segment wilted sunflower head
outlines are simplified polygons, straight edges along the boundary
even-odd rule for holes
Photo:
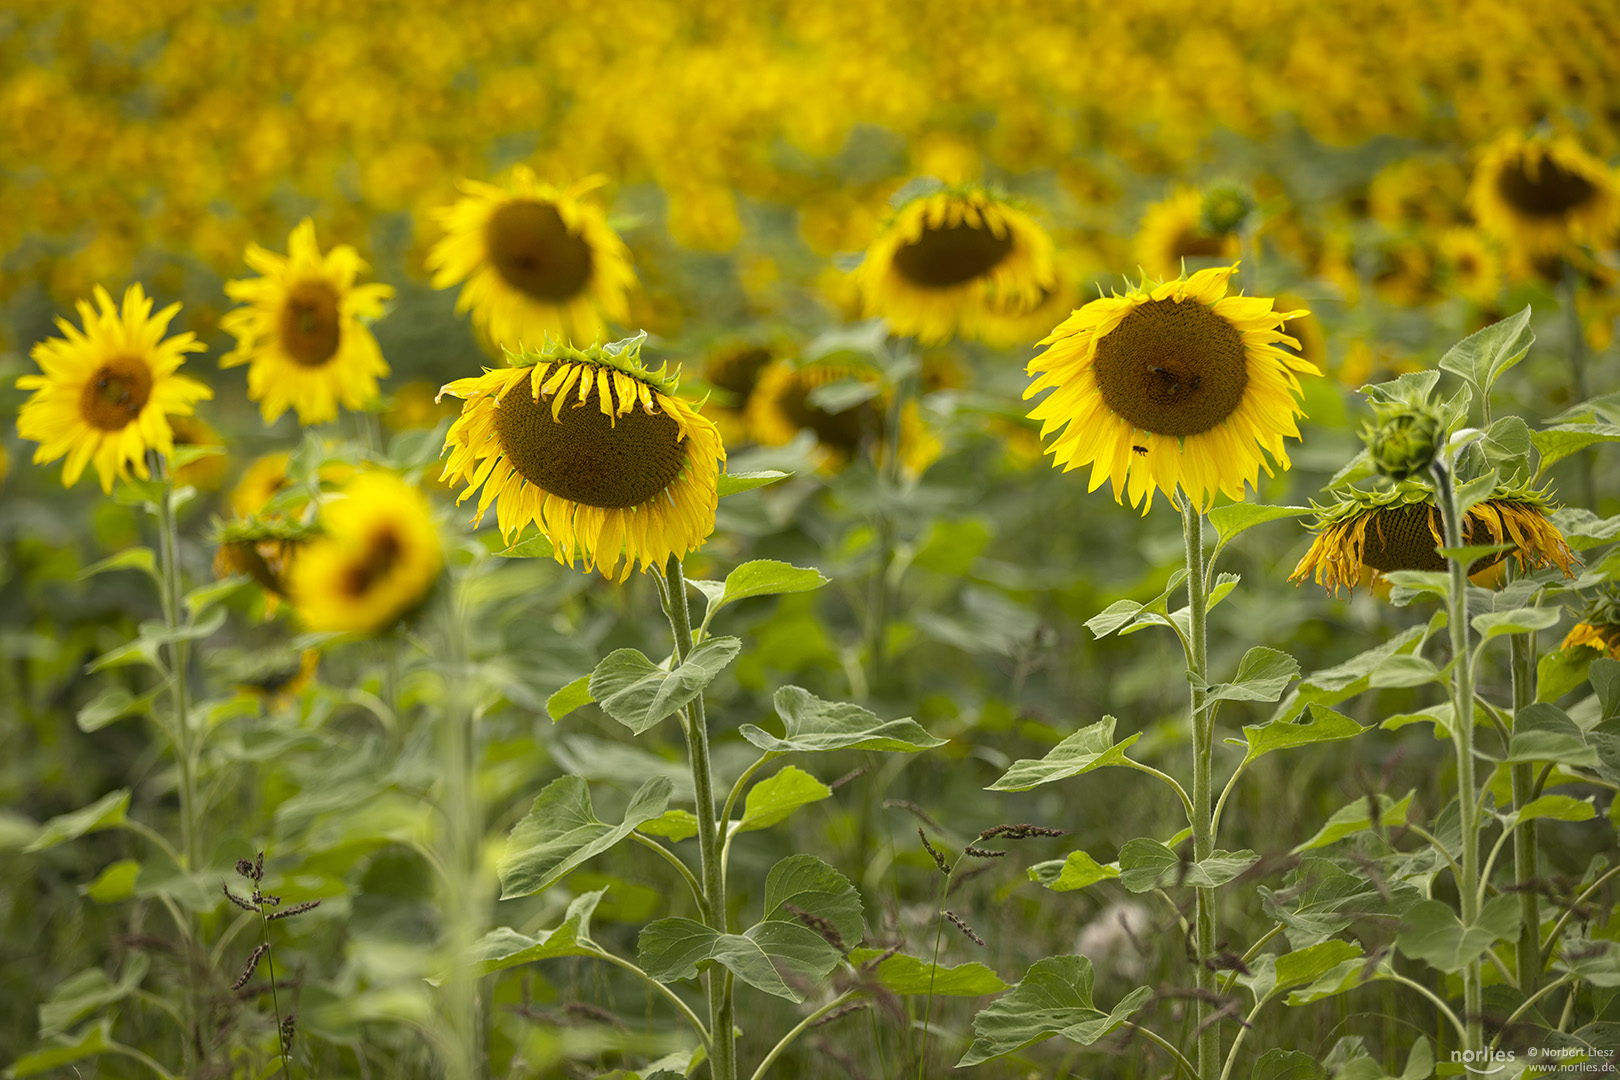
[[[1156,489],[1172,495],[1178,487],[1200,508],[1207,508],[1218,490],[1241,500],[1245,484],[1256,484],[1259,469],[1289,468],[1284,437],[1298,438],[1299,373],[1320,374],[1315,365],[1277,346],[1299,344],[1279,329],[1303,311],[1277,312],[1272,299],[1225,295],[1235,266],[1201,270],[1190,277],[1132,287],[1124,294],[1094,300],[1072,314],[1040,343],[1048,348],[1027,365],[1034,378],[1024,398],[1051,391],[1028,415],[1042,422],[1041,438],[1062,431],[1046,449],[1065,471],[1091,464],[1090,491],[1111,480],[1117,502],[1128,497],[1146,513]]]
[[[1030,216],[984,189],[970,185],[949,188],[937,185],[913,187],[873,244],[854,275],[866,316],[884,316],[894,334],[913,335],[926,344],[941,341],[955,334],[971,337],[979,328],[982,305],[989,294],[1025,308],[1038,305],[1043,291],[1056,287],[1052,240]]]
[[[507,353],[509,367],[447,384],[440,392],[465,399],[462,414],[451,426],[445,446],[451,453],[441,479],[467,481],[459,502],[483,485],[475,523],[494,504],[500,529],[509,540],[532,520],[551,541],[557,561],[572,566],[578,556],[587,572],[597,568],[611,578],[624,558],[623,581],[637,564],[644,570],[697,549],[713,530],[719,469],[726,453],[713,423],[676,395],[677,381],[666,369],[651,371],[640,362],[642,336],[582,350],[551,342],[538,352]]]
[[[1527,257],[1557,254],[1573,243],[1602,243],[1611,240],[1620,221],[1620,181],[1612,168],[1588,154],[1569,137],[1525,137],[1511,131],[1487,146],[1481,154],[1468,195],[1469,207],[1481,229],[1506,241]]]
[[[1401,570],[1442,571],[1448,565],[1437,549],[1445,544],[1440,516],[1427,485],[1408,480],[1383,491],[1342,490],[1338,502],[1319,509],[1311,528],[1316,535],[1311,546],[1289,578],[1297,583],[1309,576],[1335,594],[1341,585],[1354,589],[1367,570],[1383,574]],[[1551,503],[1544,494],[1530,487],[1499,484],[1490,498],[1469,509],[1464,520],[1464,545],[1513,544],[1511,551],[1481,558],[1468,568],[1471,575],[1480,574],[1511,553],[1524,571],[1556,566],[1570,577],[1578,560],[1548,515]]]
[[[581,198],[602,182],[594,177],[564,189],[539,181],[532,170],[519,165],[504,186],[462,181],[463,198],[433,215],[447,233],[427,254],[434,288],[446,288],[464,281],[456,311],[471,310],[474,325],[497,345],[517,347],[555,337],[564,340],[594,340],[607,320],[623,322],[628,314],[627,291],[636,284],[627,249],[598,208]]]
[[[181,306],[177,302],[152,315],[152,303],[138,283],[127,288],[120,309],[102,286],[94,289],[95,304],[80,300],[77,304],[83,331],[60,318],[55,321],[64,336],[37,343],[31,354],[42,374],[19,376],[17,388],[35,391],[18,412],[18,435],[39,443],[32,460],[38,465],[66,457],[62,478],[65,487],[75,485],[87,465],[94,464],[105,493],[111,491],[114,478],[149,477],[145,454],[150,448],[167,457],[173,452],[174,436],[169,416],[191,416],[196,401],[211,399],[212,391],[202,383],[177,373],[186,353],[204,350],[190,331],[165,339],[166,328]]]
[[[382,316],[394,289],[384,283],[354,284],[365,265],[353,247],[339,244],[323,257],[316,241],[313,221],[306,218],[288,236],[288,255],[282,256],[250,243],[244,259],[261,277],[226,282],[228,296],[246,305],[226,314],[220,327],[238,339],[237,347],[219,362],[225,368],[248,364],[248,396],[259,403],[266,423],[273,423],[291,407],[303,425],[335,420],[339,407],[361,410],[378,396],[378,380],[390,372],[367,322]]]

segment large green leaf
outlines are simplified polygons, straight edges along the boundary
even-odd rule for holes
[[[1587,680],[1589,669],[1597,652],[1589,646],[1576,647],[1555,649],[1542,655],[1538,661],[1536,681],[1536,702],[1552,703]]]
[[[16,1060],[7,1071],[6,1076],[18,1080],[61,1068],[65,1065],[108,1051],[111,1045],[111,1019],[105,1017],[83,1029],[75,1036],[60,1036],[46,1041],[46,1045]]]
[[[1348,739],[1360,735],[1365,729],[1356,721],[1333,710],[1318,706],[1310,706],[1310,720],[1300,723],[1293,723],[1277,720],[1261,725],[1245,726],[1243,730],[1247,746],[1245,764],[1271,752],[1313,744]]]
[[[743,934],[722,934],[692,919],[668,918],[649,923],[640,933],[638,952],[639,965],[653,978],[665,983],[693,978],[712,963],[720,963],[744,982],[764,992],[798,1003],[805,997],[787,981],[789,976],[823,979],[838,963],[842,955],[815,932],[801,924],[774,920],[756,925]]]
[[[731,827],[736,832],[744,832],[767,828],[780,822],[805,805],[830,797],[831,789],[809,773],[789,765],[773,776],[754,785],[748,793],[742,818]]]
[[[537,796],[527,815],[513,828],[496,869],[502,885],[502,899],[524,896],[543,890],[587,860],[615,846],[636,827],[663,814],[671,795],[672,785],[667,777],[654,777],[643,784],[630,801],[621,824],[610,825],[595,818],[586,781],[576,776],[564,776],[552,782]]]
[[[726,576],[723,591],[717,599],[711,600],[709,610],[711,614],[726,605],[750,597],[812,591],[826,585],[829,581],[817,569],[794,567],[789,563],[772,560],[755,560],[740,565]]]
[[[1556,624],[1562,616],[1561,609],[1554,607],[1530,607],[1511,611],[1486,613],[1474,617],[1470,622],[1474,630],[1487,640],[1504,635],[1524,633],[1548,628]]]
[[[689,653],[688,658],[667,672],[635,649],[617,649],[599,663],[589,679],[589,694],[606,713],[636,734],[640,734],[670,716],[699,696],[710,681],[736,657],[741,648],[741,641],[733,636],[708,639]]]
[[[799,854],[779,860],[767,874],[764,905],[764,919],[797,922],[800,911],[830,923],[847,947],[857,944],[864,935],[863,905],[858,892],[841,873],[814,856]]]
[[[1562,424],[1532,432],[1532,440],[1541,457],[1538,477],[1558,462],[1598,443],[1620,441],[1620,426],[1609,424]]]
[[[26,853],[40,851],[78,838],[88,833],[121,826],[125,820],[130,798],[129,789],[120,789],[109,793],[94,803],[77,811],[55,817],[46,822],[31,842],[22,850]]]
[[[1297,661],[1286,653],[1264,646],[1256,646],[1247,651],[1241,661],[1236,676],[1232,682],[1215,684],[1209,688],[1207,700],[1211,703],[1222,700],[1277,701],[1290,681],[1299,676],[1300,669]]]
[[[1402,919],[1396,940],[1396,947],[1404,955],[1427,963],[1443,972],[1456,973],[1481,956],[1493,942],[1517,935],[1520,925],[1520,904],[1518,896],[1503,894],[1486,901],[1475,922],[1465,925],[1450,906],[1440,901],[1429,900],[1414,906]]]
[[[1537,819],[1542,819],[1572,822],[1586,821],[1594,818],[1596,813],[1591,797],[1580,799],[1560,794],[1547,794],[1534,799],[1517,811],[1499,816],[1507,825]]]
[[[1233,852],[1215,851],[1206,859],[1194,862],[1181,860],[1172,849],[1160,842],[1149,838],[1134,838],[1121,847],[1119,858],[1119,883],[1129,891],[1140,893],[1153,889],[1177,886],[1196,887],[1217,887],[1231,881],[1257,862],[1260,857],[1251,850]]]
[[[113,685],[105,688],[94,699],[79,710],[76,720],[81,732],[92,733],[127,717],[150,714],[158,697],[167,691],[169,684],[166,680],[147,693],[137,696],[121,685]]]
[[[1303,1052],[1272,1048],[1260,1057],[1250,1074],[1250,1080],[1323,1080],[1327,1074],[1325,1069],[1310,1055]]]
[[[1506,763],[1524,763],[1550,761],[1577,767],[1591,767],[1598,763],[1597,750],[1590,745],[1584,732],[1569,716],[1555,706],[1545,703],[1534,703],[1515,712]]]
[[[1169,596],[1186,580],[1187,572],[1184,568],[1173,571],[1165,588],[1159,595],[1145,603],[1124,599],[1115,602],[1102,612],[1088,620],[1086,626],[1099,639],[1124,628],[1164,622],[1168,607]]]
[[[594,701],[590,688],[591,675],[578,677],[552,694],[546,701],[546,712],[553,721],[558,721],[576,709]]]
[[[1363,955],[1359,945],[1343,940],[1333,939],[1273,957],[1269,956],[1256,965],[1252,975],[1239,978],[1251,989],[1257,1001],[1293,988],[1313,982],[1343,962]]]
[[[1141,732],[1135,733],[1118,743],[1112,742],[1116,719],[1106,715],[1102,720],[1077,731],[1060,742],[1041,759],[1019,759],[996,781],[986,790],[1009,791],[1024,791],[1043,784],[1082,774],[1101,767],[1125,765],[1125,751],[1141,737]]]
[[[943,745],[945,740],[935,738],[909,718],[881,722],[871,711],[852,704],[825,701],[798,687],[785,685],[774,696],[775,710],[784,722],[784,735],[779,738],[752,724],[742,724],[738,732],[754,746],[771,751],[827,751],[845,749],[860,749],[911,753]]]
[[[951,967],[942,967],[905,954],[893,954],[880,962],[872,974],[884,988],[895,994],[971,997],[1001,992],[1009,987],[995,972],[979,962],[970,962]],[[859,967],[884,954],[879,949],[854,949],[849,955],[849,962]]]
[[[717,495],[723,497],[773,484],[790,477],[791,473],[772,470],[762,470],[753,472],[721,473],[717,479]]]
[[[1390,657],[1409,654],[1418,648],[1442,618],[1438,614],[1428,627],[1414,626],[1386,642],[1333,667],[1309,673],[1296,688],[1285,697],[1274,714],[1274,718],[1294,717],[1309,704],[1334,705],[1367,690],[1371,674]]]
[[[1532,308],[1528,305],[1519,312],[1473,333],[1447,351],[1439,362],[1440,369],[1458,375],[1472,383],[1483,394],[1488,394],[1497,377],[1521,361],[1535,340],[1535,334],[1528,328]]]
[[[590,919],[607,890],[605,888],[581,894],[570,903],[561,924],[553,929],[541,930],[532,938],[505,926],[491,931],[474,947],[473,958],[477,975],[481,975],[538,960],[590,954],[591,950],[586,945],[590,939]]]
[[[1313,837],[1293,849],[1292,854],[1327,846],[1356,833],[1372,828],[1373,803],[1376,803],[1377,825],[1381,828],[1397,827],[1406,824],[1408,811],[1415,792],[1410,792],[1397,802],[1382,793],[1352,802],[1334,813]]]
[[[1094,975],[1089,959],[1070,955],[1044,958],[1029,969],[1024,979],[1009,993],[978,1013],[974,1019],[975,1040],[958,1064],[959,1068],[978,1064],[1014,1052],[1056,1035],[1082,1045],[1091,1045],[1120,1027],[1152,994],[1151,988],[1141,986],[1125,996],[1112,1012],[1105,1013],[1093,1006],[1092,993]]]
[[[1298,517],[1310,514],[1314,511],[1309,507],[1263,505],[1244,502],[1237,502],[1211,509],[1207,515],[1210,523],[1219,533],[1219,546],[1223,547],[1241,532],[1258,525],[1272,521]]]
[[[127,997],[137,989],[149,970],[150,961],[145,953],[130,953],[124,964],[124,969],[117,982],[113,982],[101,968],[90,968],[72,975],[56,987],[47,1001],[39,1006],[39,1034],[41,1038],[51,1038],[65,1033],[69,1027],[88,1014]]]
[[[1043,862],[1029,868],[1028,873],[1031,879],[1056,892],[1074,891],[1105,880],[1117,879],[1120,875],[1119,863],[1099,864],[1085,851],[1070,852],[1066,859]]]

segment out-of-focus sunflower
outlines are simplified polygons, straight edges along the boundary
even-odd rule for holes
[[[706,358],[703,365],[703,379],[721,393],[719,397],[710,399],[708,415],[715,424],[724,444],[735,446],[749,439],[746,411],[761,374],[773,362],[773,348],[753,342],[730,343],[717,349]]]
[[[228,463],[223,451],[224,441],[215,429],[195,415],[177,415],[168,417],[174,436],[175,448],[190,446],[212,451],[176,468],[175,479],[177,483],[188,485],[203,491],[217,491],[223,482]]]
[[[1459,227],[1447,230],[1439,236],[1438,245],[1445,283],[1451,290],[1482,307],[1490,307],[1498,301],[1503,279],[1503,264],[1501,258],[1482,234],[1475,229]]]
[[[1411,480],[1382,491],[1346,490],[1332,506],[1320,507],[1311,528],[1317,536],[1289,578],[1297,583],[1309,576],[1335,595],[1341,585],[1354,589],[1367,571],[1387,573],[1399,570],[1442,571],[1448,563],[1435,549],[1445,545],[1439,513],[1426,486]],[[1466,545],[1511,543],[1513,556],[1526,571],[1554,565],[1570,576],[1578,559],[1548,515],[1551,500],[1532,487],[1499,484],[1490,498],[1469,509],[1463,526]],[[1509,553],[1478,559],[1469,569],[1471,576],[1485,572]]]
[[[319,651],[312,649],[293,651],[283,649],[256,653],[238,665],[232,673],[232,680],[238,690],[262,701],[268,710],[275,711],[286,707],[312,682],[319,664]]]
[[[382,423],[393,432],[436,427],[445,417],[455,415],[457,410],[452,405],[438,401],[436,386],[425,380],[412,380],[391,393],[391,402],[381,415]]]
[[[1273,299],[1225,295],[1233,266],[1205,269],[1185,278],[1133,287],[1124,294],[1094,300],[1072,314],[1040,343],[1048,348],[1027,365],[1035,379],[1023,397],[1053,391],[1028,414],[1042,423],[1041,438],[1063,431],[1046,449],[1066,471],[1092,464],[1089,491],[1111,480],[1117,502],[1128,498],[1146,513],[1155,489],[1171,495],[1178,486],[1200,509],[1208,506],[1218,490],[1241,500],[1245,484],[1257,483],[1258,469],[1289,468],[1284,437],[1298,438],[1299,373],[1321,374],[1315,365],[1278,347],[1300,345],[1279,328],[1302,311],[1275,312]]]
[[[550,341],[539,352],[507,353],[509,367],[447,384],[441,392],[466,400],[461,416],[452,424],[445,445],[451,452],[441,479],[466,481],[459,503],[483,485],[475,522],[494,504],[499,528],[509,541],[531,521],[551,540],[557,562],[571,566],[579,559],[587,572],[597,569],[611,579],[623,558],[622,582],[637,565],[643,570],[698,549],[714,528],[718,474],[726,453],[714,424],[676,395],[677,381],[665,369],[650,371],[639,358],[643,336],[581,350]]]
[[[843,468],[863,447],[880,441],[884,428],[884,412],[875,392],[878,373],[869,367],[833,360],[803,363],[781,358],[762,370],[746,410],[748,429],[755,441],[768,447],[787,444],[802,430],[813,432],[828,468]],[[871,395],[838,411],[831,411],[809,400],[818,388],[843,381],[869,384],[873,389]]]
[[[220,327],[238,339],[237,347],[219,361],[226,368],[247,364],[248,396],[259,403],[265,423],[273,423],[291,407],[303,425],[335,420],[340,404],[351,411],[363,408],[378,396],[378,380],[390,371],[365,320],[379,318],[394,289],[384,283],[354,284],[365,265],[353,247],[339,244],[323,257],[316,242],[313,220],[305,219],[290,233],[286,257],[249,243],[244,259],[261,277],[226,282],[226,293],[245,306],[225,314]]]
[[[1572,243],[1602,243],[1612,240],[1620,221],[1620,181],[1613,170],[1584,151],[1570,138],[1525,137],[1511,131],[1487,146],[1480,156],[1468,194],[1469,207],[1481,229],[1504,240],[1527,257],[1555,255]]]
[[[320,509],[320,535],[305,545],[288,573],[289,594],[304,623],[314,631],[377,632],[388,628],[423,602],[441,572],[444,558],[429,502],[423,493],[390,473],[376,471],[361,473]]]
[[[145,456],[149,448],[169,457],[175,444],[169,416],[190,416],[196,401],[210,399],[213,392],[202,382],[177,374],[186,353],[204,349],[191,332],[163,337],[180,304],[172,304],[153,315],[151,302],[137,282],[126,290],[120,309],[101,285],[94,288],[95,307],[85,300],[77,303],[83,332],[59,317],[56,324],[65,336],[38,343],[31,354],[43,373],[18,377],[17,388],[35,391],[18,412],[18,432],[22,437],[39,443],[32,460],[37,464],[64,458],[63,486],[75,485],[87,465],[94,464],[104,491],[110,493],[114,478],[149,477]]]
[[[1044,288],[1033,298],[1023,293],[1006,293],[995,289],[987,290],[983,303],[972,313],[974,324],[973,332],[967,335],[997,348],[1008,349],[1031,346],[1072,311],[1077,294],[1074,274],[1060,267],[1051,285]]]
[[[1136,259],[1143,272],[1151,278],[1168,279],[1182,273],[1184,259],[1236,259],[1240,250],[1240,239],[1234,231],[1218,234],[1207,232],[1204,227],[1204,197],[1196,188],[1182,186],[1167,199],[1149,206],[1145,212],[1133,245]]]
[[[1559,647],[1566,649],[1578,646],[1586,646],[1597,650],[1615,659],[1620,659],[1620,591],[1613,586],[1596,597],[1585,608],[1578,623],[1568,633]]]
[[[1040,302],[1042,292],[1057,285],[1052,240],[1028,214],[975,186],[961,186],[918,195],[901,205],[869,249],[854,275],[866,316],[884,316],[894,334],[915,336],[924,344],[943,341],[954,333],[969,337],[979,330],[985,297],[997,295],[1003,304],[1033,306]]]
[[[627,292],[636,283],[626,246],[597,208],[581,198],[601,182],[591,178],[564,190],[538,180],[532,170],[519,165],[505,187],[463,180],[464,197],[434,215],[447,234],[427,255],[433,287],[443,289],[464,281],[456,311],[471,310],[474,325],[496,344],[515,348],[556,338],[566,342],[596,340],[607,321],[625,322],[628,313]]]

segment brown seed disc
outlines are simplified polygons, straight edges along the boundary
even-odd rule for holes
[[[1438,545],[1430,526],[1440,530],[1439,513],[1427,504],[1410,503],[1376,510],[1366,528],[1362,561],[1364,565],[1384,573],[1401,570],[1440,571],[1447,569],[1447,560],[1436,551]],[[1474,519],[1468,518],[1464,523],[1465,544],[1490,541],[1484,529],[1476,530]],[[1470,575],[1478,573],[1499,561],[1505,552],[1476,560],[1467,570]]]
[[[913,284],[925,288],[950,288],[973,280],[987,273],[1008,256],[1014,246],[1010,231],[999,237],[988,229],[960,223],[942,228],[926,228],[917,239],[901,246],[894,254],[894,265],[901,275]]]
[[[83,419],[92,426],[104,431],[119,431],[135,420],[149,399],[153,381],[150,369],[142,360],[133,357],[117,356],[104,363],[86,383],[81,393],[80,411]]]
[[[591,247],[580,233],[571,231],[554,205],[546,202],[527,200],[507,203],[492,214],[485,228],[485,239],[491,260],[502,278],[514,288],[537,300],[554,304],[568,300],[583,291],[591,275],[593,263]]]
[[[1209,307],[1194,300],[1174,301],[1152,300],[1132,310],[1115,329],[1096,339],[1096,381],[1106,404],[1115,413],[1142,430],[1177,437],[1197,434],[1213,429],[1240,405],[1248,380],[1244,341],[1239,331]]]
[[[1204,234],[1196,230],[1190,229],[1179,234],[1172,248],[1172,254],[1176,259],[1186,258],[1219,257],[1224,254],[1224,246],[1221,238]]]
[[[341,342],[341,327],[338,297],[331,285],[323,280],[298,282],[290,290],[282,307],[279,325],[281,345],[288,357],[303,367],[316,368],[323,366],[338,353]]]
[[[495,427],[504,455],[520,475],[543,490],[580,504],[609,509],[633,507],[645,503],[669,487],[680,475],[687,459],[678,423],[664,412],[648,414],[640,405],[613,420],[602,414],[595,399],[596,388],[582,406],[573,394],[554,421],[549,398],[543,396],[538,402],[529,396],[527,385],[520,385],[507,394],[496,408]]]
[[[391,573],[400,558],[403,548],[399,538],[392,528],[385,526],[372,535],[362,558],[348,567],[343,576],[341,587],[344,594],[353,598],[359,598]]]
[[[1595,193],[1595,186],[1584,177],[1561,166],[1549,158],[1543,158],[1534,170],[1528,169],[1526,160],[1521,158],[1503,168],[1497,179],[1497,191],[1516,211],[1531,219],[1556,219],[1585,204]]]
[[[869,399],[837,413],[829,412],[808,402],[808,395],[814,387],[796,381],[784,391],[778,402],[778,408],[793,426],[813,432],[821,445],[834,449],[846,455],[853,455],[868,438],[881,439],[884,424],[882,415]]]

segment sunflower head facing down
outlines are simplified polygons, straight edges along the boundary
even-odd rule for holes
[[[447,234],[426,257],[435,289],[463,283],[456,311],[471,311],[475,327],[497,345],[518,347],[552,338],[589,341],[600,336],[605,321],[625,322],[628,315],[627,293],[636,283],[626,247],[596,207],[581,197],[601,182],[591,178],[564,190],[538,180],[532,170],[518,166],[505,187],[470,181],[462,182],[463,197],[434,215]]]
[[[1405,481],[1383,491],[1344,490],[1335,504],[1319,510],[1311,529],[1317,535],[1289,579],[1297,583],[1309,576],[1335,595],[1341,585],[1353,589],[1369,571],[1385,574],[1399,570],[1443,571],[1448,563],[1436,550],[1445,544],[1440,516],[1427,486],[1417,481]],[[1556,566],[1570,577],[1578,560],[1548,515],[1551,504],[1546,495],[1530,487],[1499,484],[1490,498],[1468,509],[1464,524],[1465,545],[1512,544],[1512,551],[1479,559],[1468,568],[1471,575],[1481,574],[1510,553],[1524,571]]]
[[[1090,491],[1111,480],[1116,500],[1147,510],[1157,489],[1171,496],[1178,487],[1200,510],[1209,506],[1218,490],[1241,500],[1245,484],[1255,485],[1259,469],[1289,468],[1284,437],[1299,438],[1295,418],[1301,415],[1298,374],[1321,374],[1315,365],[1277,345],[1300,346],[1279,328],[1304,311],[1275,312],[1273,299],[1225,295],[1235,266],[1205,269],[1185,278],[1133,287],[1124,294],[1094,300],[1073,313],[1040,343],[1047,348],[1027,366],[1034,379],[1024,398],[1051,391],[1028,415],[1042,422],[1041,438],[1058,433],[1046,450],[1065,471],[1091,464]]]
[[[1481,229],[1510,243],[1519,253],[1531,258],[1560,254],[1570,243],[1603,243],[1613,239],[1620,222],[1620,177],[1569,138],[1524,137],[1510,132],[1486,147],[1479,160],[1468,194],[1469,207]]]
[[[378,632],[388,628],[422,604],[439,575],[445,560],[429,503],[423,493],[389,472],[375,471],[360,474],[322,508],[319,519],[320,535],[302,547],[288,574],[289,594],[304,623],[312,630],[324,632]]]
[[[461,416],[453,422],[445,442],[450,455],[441,480],[467,482],[459,502],[482,486],[475,522],[494,504],[499,528],[509,541],[531,521],[550,539],[558,562],[572,567],[579,558],[586,573],[598,568],[605,576],[626,579],[634,566],[644,570],[699,548],[714,528],[718,475],[726,454],[715,425],[676,395],[676,380],[663,369],[651,372],[639,359],[643,336],[581,350],[552,342],[536,353],[506,353],[510,366],[447,384],[440,392],[466,400]]]
[[[226,282],[227,295],[246,306],[225,314],[220,327],[237,338],[237,347],[219,361],[224,368],[248,364],[248,395],[259,403],[265,423],[273,423],[290,408],[302,424],[316,424],[336,419],[339,406],[358,411],[378,397],[378,379],[390,373],[373,334],[364,321],[381,317],[394,289],[384,283],[354,284],[365,265],[353,247],[339,244],[323,257],[317,245],[313,221],[305,218],[289,235],[286,257],[250,243],[244,259],[261,277]]]
[[[172,454],[175,438],[170,417],[190,417],[196,401],[211,399],[212,391],[202,383],[177,373],[187,353],[204,349],[191,332],[164,338],[167,327],[180,307],[177,302],[152,315],[152,303],[139,284],[130,285],[119,308],[102,286],[94,289],[95,304],[80,300],[77,305],[83,330],[58,317],[57,324],[63,335],[37,344],[31,354],[42,373],[18,377],[17,388],[35,391],[18,412],[18,435],[39,443],[33,459],[37,465],[66,457],[62,478],[65,486],[76,484],[87,465],[94,464],[104,491],[110,493],[115,478],[149,478],[146,451],[155,450],[167,458]]]
[[[1620,588],[1611,585],[1588,604],[1582,614],[1579,622],[1568,632],[1560,647],[1566,649],[1578,646],[1587,646],[1620,661]]]
[[[886,317],[894,334],[915,336],[924,344],[942,341],[955,334],[974,336],[981,325],[986,297],[996,296],[1001,304],[1022,312],[1039,305],[1043,293],[1057,288],[1052,239],[1028,215],[977,186],[936,189],[903,203],[870,248],[855,275],[865,315]]]

